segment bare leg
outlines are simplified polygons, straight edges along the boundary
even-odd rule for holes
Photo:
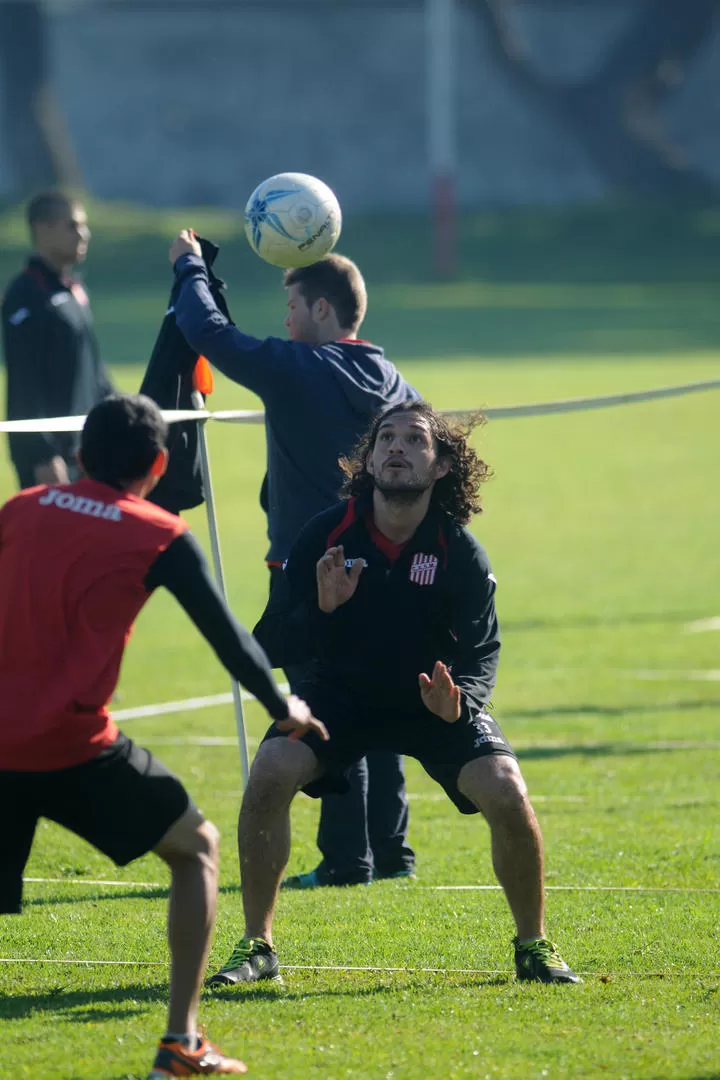
[[[171,958],[170,997],[168,1031],[183,1033],[196,1031],[197,1008],[215,919],[217,890],[218,854],[218,833],[215,827],[204,819],[196,808],[191,808],[168,831],[154,850],[169,865],[172,877],[168,919],[168,935]]]
[[[507,755],[494,755],[469,761],[461,770],[458,780],[458,789],[482,811],[490,827],[493,864],[497,878],[504,890],[517,927],[517,935],[521,940],[544,936],[543,848],[541,832],[517,762]]]
[[[277,738],[264,743],[255,758],[240,812],[238,827],[238,841],[243,903],[246,921],[245,936],[262,938],[272,946],[272,923],[280,882],[289,858],[290,846],[290,805],[298,790],[321,775],[321,770],[313,751],[300,741]]]

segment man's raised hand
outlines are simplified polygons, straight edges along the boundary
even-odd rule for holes
[[[169,259],[172,265],[183,255],[191,254],[201,256],[202,252],[200,245],[196,238],[195,233],[190,229],[184,229],[173,242],[169,250]]]
[[[328,549],[317,563],[316,571],[318,591],[318,606],[323,613],[330,614],[352,597],[355,593],[360,575],[365,564],[363,559],[352,560],[351,566],[346,570],[344,549],[342,545]]]
[[[442,661],[436,661],[431,677],[424,673],[419,674],[419,684],[421,696],[424,705],[433,713],[448,723],[454,723],[459,719],[461,711],[460,688],[454,683],[447,667]]]
[[[283,732],[289,732],[289,739],[294,741],[299,739],[312,731],[324,741],[329,741],[329,735],[323,723],[315,718],[306,702],[293,694],[287,697],[288,713],[288,718],[282,721],[276,721],[276,727]]]

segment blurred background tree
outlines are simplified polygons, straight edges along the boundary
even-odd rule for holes
[[[610,184],[626,191],[656,197],[714,199],[718,186],[691,163],[670,135],[662,109],[679,89],[717,25],[720,0],[649,0],[638,7],[595,71],[582,79],[564,82],[539,70],[521,27],[521,14],[516,0],[464,0],[475,12],[486,31],[495,60],[515,84],[542,104],[573,133]],[[589,5],[603,5],[605,0],[584,0]]]
[[[50,52],[48,38],[48,17],[44,4],[38,0],[27,0],[21,3],[4,0],[0,4],[0,101],[5,139],[4,151],[12,165],[12,187],[17,194],[24,195],[42,188],[58,186],[73,188],[81,186],[80,172],[63,116],[53,95],[50,77]]]

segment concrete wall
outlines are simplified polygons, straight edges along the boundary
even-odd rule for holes
[[[159,206],[204,203],[238,208],[259,180],[279,170],[315,172],[334,187],[346,209],[427,206],[429,186],[425,138],[425,68],[423,11],[420,2],[372,4],[265,0],[264,4],[217,4],[198,2],[163,5],[66,3],[52,8],[52,47],[55,85],[75,143],[87,185],[98,197],[139,201]],[[538,105],[511,84],[490,58],[482,27],[461,4],[457,38],[457,92],[460,201],[468,205],[577,201],[602,197],[606,185],[576,141]],[[578,77],[592,70],[639,0],[606,0],[605,5],[520,3],[521,20],[539,67],[560,77]],[[702,55],[685,87],[672,104],[671,126],[696,162],[720,180],[720,34]],[[0,165],[0,188],[9,186],[10,176],[6,163]]]

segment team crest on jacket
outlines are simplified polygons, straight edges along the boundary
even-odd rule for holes
[[[409,580],[420,585],[432,585],[434,582],[438,564],[438,558],[434,555],[429,555],[418,552],[413,557],[411,564],[409,576]]]

